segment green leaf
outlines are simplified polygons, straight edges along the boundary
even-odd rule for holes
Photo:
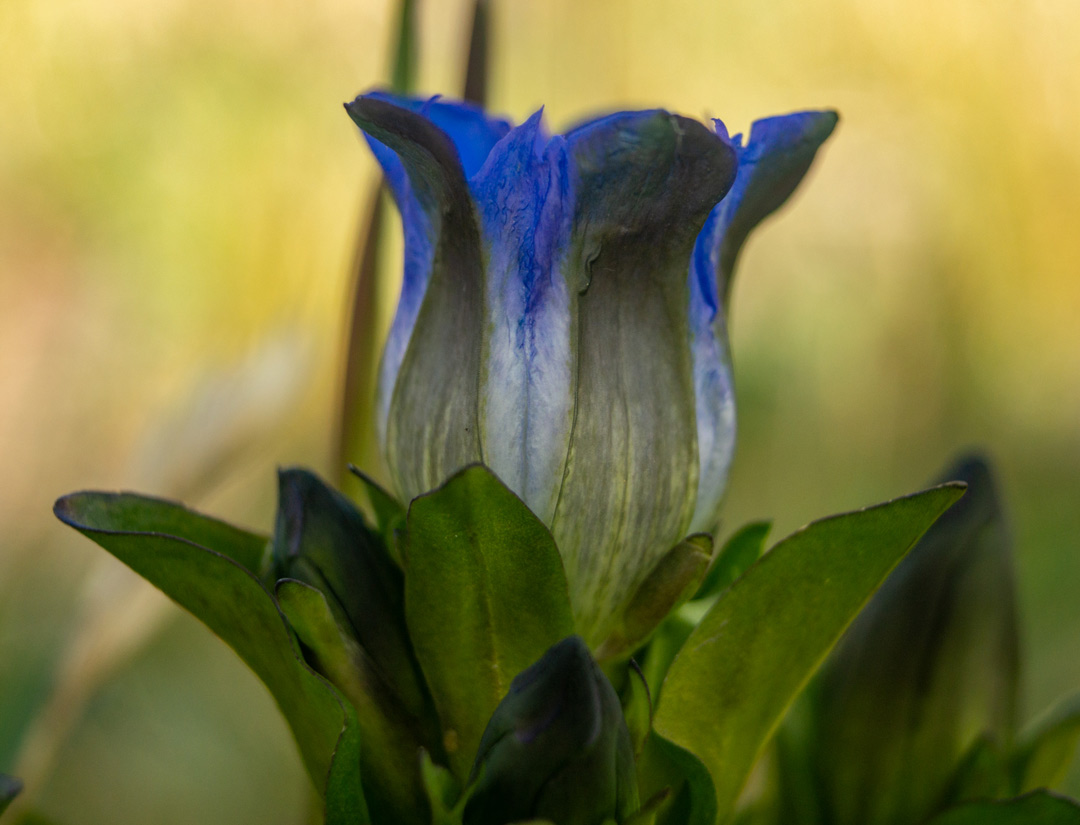
[[[1001,746],[995,739],[985,736],[976,740],[963,757],[950,780],[948,789],[944,796],[944,802],[939,802],[931,813],[946,807],[968,801],[1003,798],[1013,794],[1009,773],[1009,761]]]
[[[277,578],[293,578],[312,585],[324,594],[337,622],[359,643],[396,699],[416,719],[430,718],[434,729],[434,713],[405,627],[403,575],[353,503],[308,471],[296,468],[279,471],[279,501],[274,538],[272,542]]]
[[[658,702],[663,681],[672,662],[694,628],[719,594],[733,583],[761,556],[771,522],[754,522],[745,526],[731,536],[719,551],[693,599],[680,609],[668,615],[657,629],[643,652],[634,655],[641,661],[641,668],[652,694],[654,704]]]
[[[661,825],[713,825],[717,817],[716,797],[713,782],[706,767],[696,756],[654,732],[647,739],[643,753],[637,764],[640,797],[651,801],[660,793],[669,790],[668,801],[661,806],[657,822]]]
[[[309,668],[303,659],[296,639],[274,600],[257,577],[230,555],[253,561],[255,548],[266,540],[199,515],[173,503],[130,494],[83,492],[62,497],[53,507],[57,518],[89,537],[191,612],[231,646],[268,687],[293,731],[309,776],[326,799],[326,823],[353,825],[370,821],[358,774],[359,735],[354,709],[331,685]]]
[[[596,660],[605,662],[628,656],[647,639],[668,616],[688,599],[697,589],[712,557],[712,540],[708,535],[696,534],[682,541],[660,558],[620,611],[614,628],[596,650]]]
[[[516,675],[539,659],[553,644],[574,632],[566,583],[559,554],[549,532],[527,507],[486,468],[476,465],[460,471],[442,487],[413,501],[409,511],[405,544],[406,574],[406,619],[417,656],[430,687],[445,732],[444,741],[452,770],[462,782],[468,774],[484,728]]]
[[[6,774],[0,773],[0,815],[2,815],[14,799],[22,790],[22,782],[18,779],[12,776]]]
[[[631,737],[635,758],[640,758],[652,725],[652,702],[645,676],[632,659],[625,673],[625,684],[621,687],[620,696],[624,718]]]
[[[815,766],[823,803],[834,825],[884,825],[921,821],[948,805],[975,798],[1001,779],[993,751],[1009,752],[1014,737],[1019,654],[1012,552],[991,472],[985,461],[969,457],[950,468],[942,478],[968,483],[964,498],[930,528],[855,620],[818,675],[815,729],[807,753],[809,766]],[[988,740],[985,747],[971,751],[978,739]]]
[[[208,548],[231,559],[244,568],[257,575],[268,555],[268,537],[250,532],[192,510],[177,502],[129,493],[111,493],[81,492],[58,499],[53,511],[61,521],[84,532],[64,516],[76,506],[84,519],[104,519],[112,530],[156,534],[172,537]]]
[[[392,557],[399,566],[404,566],[398,550],[395,533],[405,525],[406,510],[396,498],[377,482],[354,465],[350,464],[348,469],[360,481],[375,518],[376,527]]]
[[[1034,792],[1011,800],[970,803],[949,810],[929,820],[928,825],[1080,825],[1080,807],[1074,801],[1045,792]]]
[[[414,719],[408,715],[368,654],[337,621],[323,593],[300,581],[286,579],[278,582],[276,592],[279,604],[299,638],[309,652],[308,660],[349,699],[356,711],[358,725],[364,746],[358,757],[367,801],[377,819],[401,821],[421,821],[426,817],[415,756],[424,744]]]
[[[667,618],[651,639],[642,656],[641,668],[652,695],[654,706],[658,704],[664,679],[671,664],[701,618],[702,611],[692,611],[697,603],[691,603]]]
[[[761,557],[772,525],[770,521],[760,521],[747,524],[731,536],[720,550],[708,571],[698,591],[694,596],[694,600],[707,599],[718,595],[743,575],[748,568]]]
[[[719,822],[727,821],[753,765],[786,710],[854,617],[897,563],[936,519],[963,494],[964,484],[948,484],[867,509],[814,522],[778,544],[726,592],[695,629],[669,670],[654,721],[655,731],[699,757],[709,771],[716,788]]]
[[[1018,791],[1022,793],[1039,788],[1048,788],[1062,782],[1075,755],[1080,738],[1080,693],[1070,697],[1052,709],[1022,734],[1014,758],[1014,776]]]
[[[420,772],[424,789],[431,811],[431,825],[461,825],[463,812],[466,799],[461,792],[460,784],[448,769],[435,763],[426,750],[420,750]]]

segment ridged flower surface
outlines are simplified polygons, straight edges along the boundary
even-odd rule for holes
[[[788,198],[837,122],[833,112],[805,112],[756,122],[745,145],[715,120],[713,127],[662,110],[622,112],[592,120],[558,137],[545,132],[539,112],[517,127],[464,103],[404,99],[373,92],[346,106],[368,138],[402,215],[405,242],[403,287],[381,366],[376,423],[397,493],[406,501],[435,487],[464,465],[485,463],[551,528],[565,563],[578,629],[592,645],[602,640],[617,612],[662,556],[686,534],[714,528],[733,453],[736,417],[724,305],[736,258],[751,228]]]

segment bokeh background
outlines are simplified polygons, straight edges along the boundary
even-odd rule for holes
[[[248,526],[269,526],[277,465],[303,462],[329,475],[354,249],[375,167],[339,104],[387,78],[396,7],[385,0],[4,0],[0,11],[0,765],[29,779],[28,798],[55,823],[298,823],[309,794],[291,741],[266,692],[222,643],[50,516],[52,499],[77,487],[132,488],[178,498]],[[542,103],[554,129],[599,110],[660,105],[695,116],[720,116],[737,132],[759,116],[810,107],[838,107],[843,123],[793,205],[761,229],[744,252],[732,309],[741,433],[724,526],[774,517],[776,538],[815,517],[909,492],[935,476],[954,450],[981,445],[998,462],[1015,537],[1026,663],[1025,715],[1080,686],[1080,7],[1074,0],[778,0],[768,3],[703,0],[493,0],[491,107],[521,120]],[[420,1],[420,90],[460,91],[472,4],[469,0]]]

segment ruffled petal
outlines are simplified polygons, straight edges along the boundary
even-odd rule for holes
[[[699,123],[658,111],[616,114],[585,125],[567,135],[574,203],[573,224],[565,275],[573,301],[571,319],[577,364],[576,410],[565,475],[552,529],[564,555],[578,627],[592,644],[605,633],[604,623],[663,553],[684,536],[692,515],[697,483],[697,456],[694,387],[688,318],[687,261],[706,216],[729,188],[736,172],[733,148]]]
[[[809,111],[755,121],[745,148],[735,141],[739,167],[732,189],[711,212],[695,244],[689,275],[691,348],[693,354],[699,474],[698,494],[690,529],[697,532],[714,529],[734,452],[735,436],[735,408],[731,363],[726,326],[726,302],[738,255],[749,233],[765,218],[784,203],[804,177],[821,145],[830,136],[838,120],[835,111]],[[717,132],[726,139],[726,131],[718,120]]]
[[[739,252],[750,233],[761,221],[784,204],[798,186],[809,169],[819,148],[832,133],[839,119],[835,111],[806,111],[761,119],[753,122],[745,148],[740,146],[736,137],[736,151],[738,155],[738,172],[731,190],[716,208],[717,214],[707,244],[716,254],[715,287],[710,291],[722,301],[726,300]]]
[[[482,460],[478,429],[478,386],[483,318],[483,278],[479,231],[461,160],[450,138],[423,115],[377,96],[361,96],[346,107],[353,120],[373,139],[395,153],[403,169],[411,197],[426,223],[431,265],[426,288],[421,292],[415,317],[394,381],[383,385],[383,392],[390,395],[383,442],[397,491],[406,501],[435,487],[463,465]]]
[[[445,133],[451,140],[459,156],[466,178],[471,178],[481,169],[495,145],[508,134],[512,125],[508,120],[491,116],[477,105],[464,101],[447,101],[438,96],[426,99],[405,97],[385,92],[372,92],[364,97],[385,101],[422,115]]]
[[[470,184],[481,221],[487,278],[483,386],[481,390],[481,442],[486,463],[547,524],[552,518],[568,447],[575,384],[570,343],[570,296],[561,272],[569,226],[568,175],[564,140],[546,138],[539,112],[515,129],[494,148],[485,166]]]

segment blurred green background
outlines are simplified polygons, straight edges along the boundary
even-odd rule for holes
[[[309,794],[292,743],[265,690],[226,647],[49,514],[54,497],[77,488],[134,488],[187,501],[248,526],[269,526],[277,465],[303,463],[329,474],[352,259],[375,167],[339,104],[387,77],[395,11],[389,0],[5,0],[0,7],[0,621],[0,771],[22,773],[33,805],[58,823],[299,823]],[[1080,5],[1072,0],[778,0],[773,3],[634,0],[493,0],[492,108],[521,120],[542,103],[555,130],[598,110],[659,105],[744,130],[755,117],[809,107],[836,106],[843,122],[793,206],[763,228],[746,249],[733,298],[733,336],[741,431],[724,526],[773,516],[777,538],[812,518],[912,491],[936,474],[953,450],[981,444],[999,464],[1014,531],[1024,623],[1027,715],[1080,685]],[[461,87],[472,0],[421,4],[421,90],[455,94]]]

